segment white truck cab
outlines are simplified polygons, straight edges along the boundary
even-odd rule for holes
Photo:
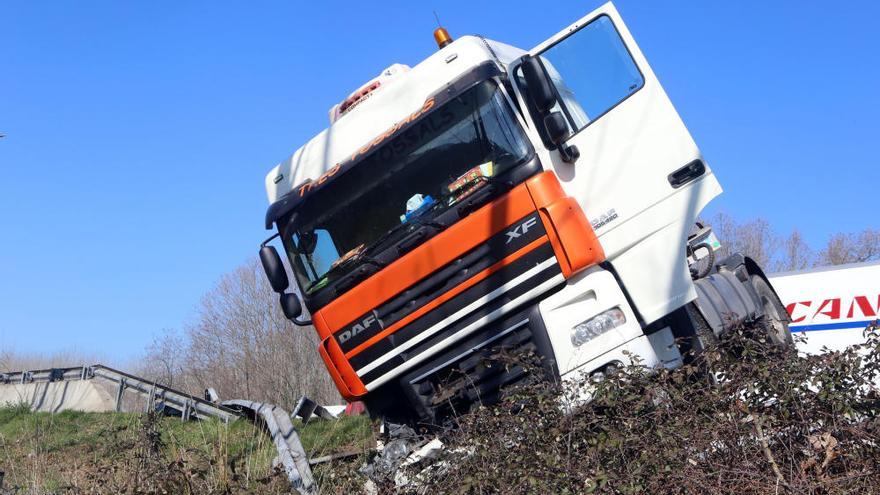
[[[772,338],[783,345],[790,342],[785,311],[759,267],[743,255],[716,261],[717,242],[709,229],[695,223],[700,212],[722,189],[612,3],[607,3],[529,51],[470,35],[451,41],[442,31],[439,50],[412,68],[395,64],[330,110],[331,125],[268,173],[266,229],[278,229],[261,247],[260,257],[287,316],[301,324],[311,323],[322,340],[318,350],[344,398],[365,401],[371,413],[395,420],[435,424],[478,403],[488,403],[527,374],[521,366],[491,366],[503,354],[520,349],[539,356],[547,377],[563,380],[637,360],[647,366],[679,366],[694,347],[741,321],[765,318]],[[296,284],[293,293],[278,252],[267,242],[280,237]],[[302,319],[304,305],[311,319]]]

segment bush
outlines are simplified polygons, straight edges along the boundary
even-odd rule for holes
[[[573,388],[541,384],[513,391],[495,408],[483,408],[459,419],[459,428],[445,439],[448,446],[437,463],[417,476],[432,493],[756,493],[880,493],[878,462],[880,458],[880,398],[875,384],[880,383],[880,339],[875,328],[866,330],[866,343],[853,349],[816,356],[799,356],[795,350],[781,350],[749,337],[747,329],[737,330],[690,365],[673,371],[647,372],[635,365],[597,383],[584,382]],[[585,390],[592,391],[593,401],[574,410],[563,406]],[[402,491],[422,491],[415,486]]]

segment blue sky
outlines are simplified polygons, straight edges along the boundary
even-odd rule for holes
[[[328,108],[393,62],[415,64],[433,51],[434,9],[453,35],[480,34],[525,48],[532,47],[601,3],[597,2],[406,2],[334,4],[327,2],[18,2],[4,2],[0,17],[0,132],[8,135],[0,140],[0,348],[29,352],[79,348],[121,360],[138,354],[158,330],[183,326],[217,278],[254,254],[265,233],[262,222],[266,206],[263,178],[267,170],[326,125]],[[763,215],[782,233],[798,226],[815,248],[832,233],[878,227],[874,195],[880,176],[876,150],[880,112],[877,20],[880,10],[876,2],[849,3],[842,10],[820,2],[621,2],[617,6],[727,192],[709,210],[723,209],[741,220]]]

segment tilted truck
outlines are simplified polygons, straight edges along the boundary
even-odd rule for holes
[[[742,255],[716,260],[717,241],[709,228],[695,223],[703,207],[721,192],[720,185],[613,5],[608,3],[528,51],[477,36],[465,36],[453,41],[442,27],[433,33],[440,49],[412,68],[395,64],[330,110],[331,125],[270,171],[266,178],[269,205],[264,225],[278,232],[261,244],[260,257],[286,316],[299,325],[313,325],[320,339],[318,351],[341,394],[349,401],[363,400],[372,415],[396,422],[437,424],[480,403],[493,402],[502,389],[526,378],[523,366],[491,364],[499,353],[526,352],[541,358],[543,373],[555,380],[594,375],[636,360],[647,367],[677,367],[707,340],[744,320],[761,320],[770,339],[784,346],[791,341],[784,308],[758,265]],[[290,291],[287,273],[274,245],[281,239],[297,289]]]

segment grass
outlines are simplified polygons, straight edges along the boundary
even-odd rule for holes
[[[375,440],[372,433],[370,420],[366,415],[362,416],[346,417],[339,421],[317,421],[311,422],[303,427],[299,421],[295,426],[300,432],[301,441],[310,458],[326,455],[335,452],[358,450],[367,450],[375,446]]]
[[[41,413],[33,413],[25,406],[13,406],[14,407],[0,409],[0,445],[12,442],[19,446],[30,442],[39,453],[49,453],[63,450],[71,446],[93,447],[100,444],[101,437],[135,422],[134,415],[122,413],[86,413],[75,411],[65,411],[57,414]]]
[[[135,413],[94,413],[66,411],[55,414],[30,411],[26,405],[0,407],[0,470],[6,473],[4,488],[23,494],[81,493],[289,493],[285,474],[272,468],[272,461],[277,454],[274,444],[260,426],[243,419],[226,424],[214,419],[184,422],[177,418],[151,416]],[[367,450],[374,444],[369,421],[366,417],[348,417],[335,421],[317,421],[304,426],[298,425],[304,447],[311,457],[330,454],[342,450]]]

